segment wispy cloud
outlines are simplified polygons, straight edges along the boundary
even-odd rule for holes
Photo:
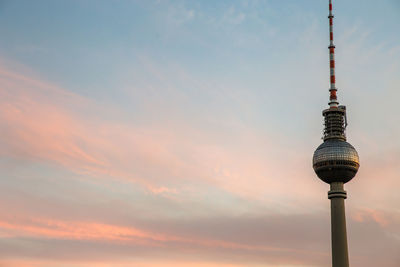
[[[155,194],[175,194],[188,185],[185,181],[190,181],[219,188],[240,196],[261,199],[263,194],[273,195],[285,186],[284,177],[294,177],[295,170],[287,170],[282,174],[283,166],[276,157],[282,150],[267,137],[239,126],[235,134],[243,144],[239,144],[233,149],[222,143],[217,143],[224,138],[217,133],[197,129],[179,122],[168,125],[154,126],[136,126],[126,122],[102,121],[98,118],[106,111],[99,104],[42,81],[3,69],[1,73],[2,95],[1,119],[2,121],[4,149],[1,153],[5,156],[10,156],[28,160],[58,164],[77,173],[85,173],[92,176],[104,176],[131,181],[140,184]],[[290,162],[297,162],[297,153],[284,153]],[[255,148],[261,145],[265,147],[261,154]],[[303,182],[295,182],[299,189]],[[250,176],[254,183],[247,183]],[[281,177],[281,179],[272,179],[268,177]],[[111,113],[117,111],[106,110]]]

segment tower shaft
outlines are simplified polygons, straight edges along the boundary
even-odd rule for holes
[[[349,267],[348,247],[347,240],[346,222],[345,213],[345,206],[344,201],[347,197],[346,192],[344,189],[343,182],[334,182],[330,185],[331,187],[328,193],[328,197],[331,201],[331,228],[332,250],[332,267]]]

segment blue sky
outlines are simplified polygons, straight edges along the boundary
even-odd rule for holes
[[[329,80],[328,43],[328,1],[317,0],[297,1],[44,1],[2,1],[0,5],[0,96],[1,100],[0,121],[0,197],[0,246],[5,252],[0,254],[0,264],[7,266],[301,266],[325,266],[330,263],[329,242],[329,203],[326,197],[327,186],[317,179],[311,167],[312,152],[321,143],[322,125],[321,110],[327,107]],[[400,36],[397,29],[400,24],[400,5],[397,0],[367,1],[335,0],[334,5],[338,100],[348,107],[348,139],[359,151],[362,166],[358,175],[348,186],[347,215],[352,266],[398,266],[400,212],[398,195],[400,152],[398,138],[400,131],[397,103],[400,96]]]

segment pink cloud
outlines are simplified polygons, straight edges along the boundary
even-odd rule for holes
[[[2,131],[1,136],[4,143],[4,149],[0,153],[4,155],[29,160],[56,163],[78,173],[87,173],[93,176],[109,176],[119,179],[125,179],[142,184],[151,192],[158,193],[173,193],[174,189],[155,183],[131,169],[132,161],[143,160],[146,166],[157,165],[167,168],[175,168],[181,164],[177,158],[167,151],[166,139],[150,137],[146,130],[108,121],[103,121],[86,113],[98,113],[99,117],[103,111],[91,101],[82,97],[63,90],[53,85],[1,69],[0,70],[0,121],[2,125]]]
[[[363,209],[359,209],[351,213],[351,218],[355,221],[359,223],[365,223],[374,222],[384,229],[389,229],[393,228],[394,231],[395,227],[395,226],[400,224],[400,213],[391,211],[387,211],[379,210],[369,208],[365,208]]]
[[[183,123],[173,122],[169,125],[148,125],[139,127],[131,123],[102,119],[105,110],[93,101],[62,89],[49,83],[45,82],[0,68],[0,92],[1,96],[0,121],[3,125],[2,136],[5,149],[0,152],[4,155],[30,160],[57,164],[79,173],[83,173],[93,176],[106,176],[130,181],[140,184],[153,194],[175,195],[184,188],[190,191],[190,180],[214,186],[246,198],[263,199],[266,194],[278,197],[286,190],[282,190],[286,185],[283,177],[293,177],[298,174],[295,168],[300,162],[290,169],[284,168],[280,160],[283,157],[292,162],[296,160],[297,154],[284,153],[276,142],[279,138],[266,137],[246,128],[238,128],[236,133],[246,145],[237,144],[236,148],[222,144],[211,130],[203,129],[201,131]],[[295,180],[296,188],[308,187],[301,181]],[[118,108],[111,107],[105,112],[118,113]],[[265,147],[260,154],[260,143]],[[305,190],[297,190],[298,194],[303,194]],[[304,194],[306,198],[311,194]]]
[[[212,251],[220,253],[224,251],[226,253],[239,252],[251,255],[258,255],[266,253],[274,256],[273,262],[277,260],[278,255],[296,254],[297,255],[312,255],[316,258],[326,257],[326,253],[298,248],[282,247],[265,244],[250,244],[214,239],[199,235],[192,237],[174,235],[145,230],[130,226],[115,225],[98,222],[82,221],[67,221],[45,218],[39,218],[13,217],[6,220],[0,220],[0,233],[6,233],[7,239],[17,239],[52,240],[65,240],[75,242],[70,244],[78,244],[83,241],[87,241],[94,242],[98,244],[107,244],[107,247],[114,246],[136,247],[140,246],[143,251],[150,251],[157,249],[165,250],[178,255],[184,253],[195,254],[199,253],[203,255]],[[161,261],[157,258],[153,259],[149,258],[145,260],[131,263],[124,252],[119,260],[122,267],[125,264],[133,264],[136,266],[162,266],[161,262],[171,264],[175,263],[182,267],[190,262],[185,262],[185,257],[179,257],[174,261]],[[57,263],[46,263],[46,260],[54,258],[54,255],[47,255],[40,261],[20,261],[21,266],[50,266]],[[83,262],[75,262],[77,259],[73,257],[66,260],[75,266],[96,266],[96,260],[88,258]],[[190,263],[191,266],[218,266],[218,264],[207,261],[196,262],[193,258]],[[289,258],[284,261],[296,265],[301,264],[301,261],[294,258]],[[232,260],[220,264],[220,266],[247,266],[242,264],[229,264]],[[111,260],[106,258],[100,266],[107,266]],[[113,253],[107,253],[108,258]],[[94,243],[88,243],[89,248],[90,246]],[[67,264],[64,259],[62,264]],[[13,258],[11,256],[10,267]]]
[[[14,218],[10,218],[7,220],[0,221],[0,233],[7,237],[38,237],[48,239],[61,239],[84,240],[106,241],[131,242],[146,246],[159,246],[166,242],[177,242],[207,247],[236,249],[285,252],[290,251],[301,251],[299,250],[267,246],[260,246],[243,244],[219,240],[215,240],[197,237],[193,239],[192,238],[175,236],[151,232],[132,227],[113,225],[96,222],[72,221],[66,221],[43,218],[22,218],[18,219]]]
[[[130,260],[122,260],[110,262],[100,262],[96,261],[86,262],[69,261],[65,264],[56,261],[40,260],[0,260],[0,267],[48,267],[63,266],[86,267],[133,267],[131,266],[140,267],[204,267],[245,267],[249,265],[244,264],[240,264],[219,263],[203,261],[199,261],[195,262],[191,261],[176,261],[166,260],[160,261],[156,260],[150,261]],[[266,267],[270,266],[262,265]]]
[[[32,237],[49,238],[62,239],[85,240],[133,242],[143,245],[155,245],[154,241],[164,242],[174,240],[180,240],[176,237],[170,237],[163,235],[143,231],[133,227],[120,226],[94,222],[65,221],[40,218],[34,218],[34,219],[19,221],[14,219],[10,219],[6,221],[0,221],[0,228],[4,234],[5,231],[7,237]]]

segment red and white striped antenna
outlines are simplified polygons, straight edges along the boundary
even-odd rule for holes
[[[337,89],[335,85],[336,81],[335,72],[335,46],[333,40],[333,18],[334,18],[332,10],[333,10],[332,1],[333,0],[329,0],[329,14],[328,19],[329,17],[330,35],[330,44],[329,48],[330,54],[330,90],[329,88],[330,94],[330,100],[329,104],[331,108],[333,107],[337,107],[339,103],[338,104],[337,97]]]

